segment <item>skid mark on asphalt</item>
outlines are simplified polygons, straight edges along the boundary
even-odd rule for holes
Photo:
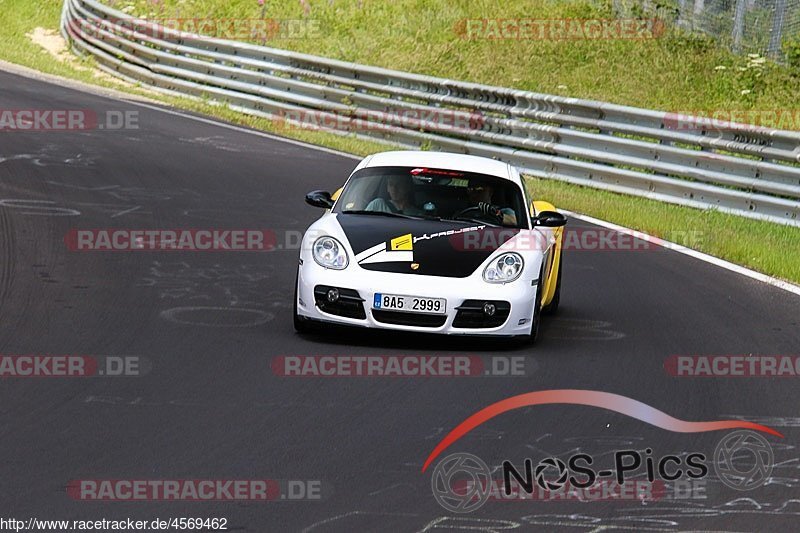
[[[141,208],[143,206],[138,205],[137,206],[121,211],[118,212],[112,215],[111,214],[111,218],[116,218],[116,217],[131,213]]]
[[[452,530],[475,531],[489,533],[498,533],[502,531],[521,528],[521,523],[508,520],[484,518],[456,516],[440,516],[427,523],[423,528],[419,530],[419,533],[435,530]]]
[[[504,431],[499,431],[484,427],[479,427],[472,430],[469,434],[468,439],[473,440],[488,440],[492,441],[504,438],[508,434]],[[453,428],[447,427],[436,427],[430,435],[425,436],[425,440],[441,440]]]
[[[338,514],[315,522],[301,530],[301,533],[305,533],[313,531],[340,531],[344,530],[355,531],[364,531],[365,524],[361,524],[360,527],[356,527],[351,523],[346,526],[341,524],[342,521],[356,517],[411,517],[419,515],[411,513],[398,513],[378,512],[354,510],[347,512]],[[332,526],[329,528],[324,526]]]
[[[557,318],[552,321],[548,328],[547,336],[552,339],[573,340],[610,341],[618,340],[626,337],[627,334],[611,329],[612,323],[607,321],[580,319]]]
[[[209,137],[179,138],[178,140],[186,143],[212,147],[219,150],[236,153],[241,153],[244,151],[241,146],[228,141],[224,136],[213,136]]]
[[[65,154],[60,146],[53,144],[48,144],[43,146],[35,153],[16,154],[4,156],[0,154],[0,164],[15,161],[27,161],[38,167],[65,166],[72,168],[78,167],[87,168],[94,166],[99,156],[88,156],[82,153],[72,154]]]
[[[21,210],[20,214],[24,215],[47,216],[78,216],[82,213],[74,209],[56,206],[56,201],[24,199],[0,199],[0,207],[3,207],[16,210]]]
[[[170,308],[160,313],[160,317],[177,324],[212,327],[250,327],[262,325],[274,319],[275,314],[255,309],[246,309],[231,307],[191,306]]]
[[[164,201],[171,200],[176,197],[192,194],[192,191],[183,190],[178,191],[151,190],[144,187],[134,186],[121,186],[117,184],[111,184],[88,187],[59,181],[47,180],[47,184],[78,191],[82,193],[91,193],[103,196],[109,196],[117,200],[134,203],[147,200],[158,201]]]
[[[135,286],[156,289],[158,298],[184,304],[162,310],[159,315],[164,320],[183,325],[223,327],[250,327],[262,325],[276,318],[274,311],[290,307],[289,295],[279,291],[270,291],[267,282],[272,276],[274,268],[266,264],[240,264],[233,266],[216,263],[209,266],[194,266],[186,261],[156,261],[151,262],[147,275]]]

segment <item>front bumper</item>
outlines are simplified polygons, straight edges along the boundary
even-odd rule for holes
[[[450,278],[371,271],[353,265],[342,271],[326,269],[312,261],[306,261],[299,267],[297,311],[299,315],[308,319],[345,325],[394,330],[459,335],[496,336],[517,336],[529,333],[538,281],[523,274],[518,280],[507,284],[490,284],[483,281],[479,272],[466,278]],[[372,309],[375,293],[397,294],[433,298],[446,298],[446,315],[418,313],[402,313]],[[483,302],[494,302],[497,313],[507,313],[507,317],[498,325],[483,327],[486,323],[499,322],[498,317],[481,316]],[[343,307],[327,304],[324,299],[327,288],[338,288]]]

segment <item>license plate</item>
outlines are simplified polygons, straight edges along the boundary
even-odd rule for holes
[[[436,314],[446,314],[446,299],[440,298],[431,298],[412,296],[378,293],[374,294],[373,309]]]

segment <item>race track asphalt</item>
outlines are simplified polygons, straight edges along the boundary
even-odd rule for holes
[[[270,229],[281,238],[303,230],[321,213],[302,201],[309,189],[337,189],[357,162],[352,158],[0,71],[0,109],[76,109],[138,112],[138,129],[0,133],[0,354],[79,354],[141,357],[152,367],[144,377],[0,380],[0,508],[6,517],[60,519],[225,517],[236,531],[432,531],[440,529],[574,531],[627,530],[794,531],[800,517],[798,378],[675,378],[664,372],[664,361],[671,355],[741,354],[800,355],[800,297],[690,257],[659,248],[635,251],[566,251],[560,314],[545,319],[538,344],[528,347],[434,337],[337,330],[324,335],[299,336],[292,330],[291,303],[298,251],[246,252],[69,252],[63,238],[72,229],[126,228],[145,229],[220,228]],[[431,470],[421,474],[422,463],[441,438],[469,415],[490,404],[516,394],[547,389],[589,389],[627,396],[687,421],[739,418],[763,423],[783,433],[785,438],[768,437],[775,453],[775,468],[767,486],[737,493],[709,475],[705,499],[524,502],[490,501],[475,513],[460,515],[442,509],[431,494]],[[497,417],[464,437],[444,453],[471,452],[491,465],[586,452],[605,462],[614,450],[652,448],[655,455],[701,452],[710,455],[723,433],[677,434],[609,410],[577,405],[552,405],[521,409]],[[269,364],[280,355],[472,355],[528,358],[533,372],[523,377],[433,378],[287,378],[274,375]],[[79,479],[253,479],[320,480],[326,497],[320,500],[258,502],[80,501],[67,496],[66,485]],[[598,229],[573,218],[569,228]]]

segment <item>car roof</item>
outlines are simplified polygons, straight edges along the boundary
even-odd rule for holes
[[[374,154],[362,162],[363,168],[387,166],[427,167],[485,174],[515,181],[507,163],[483,157],[456,153],[424,151],[391,151]]]

